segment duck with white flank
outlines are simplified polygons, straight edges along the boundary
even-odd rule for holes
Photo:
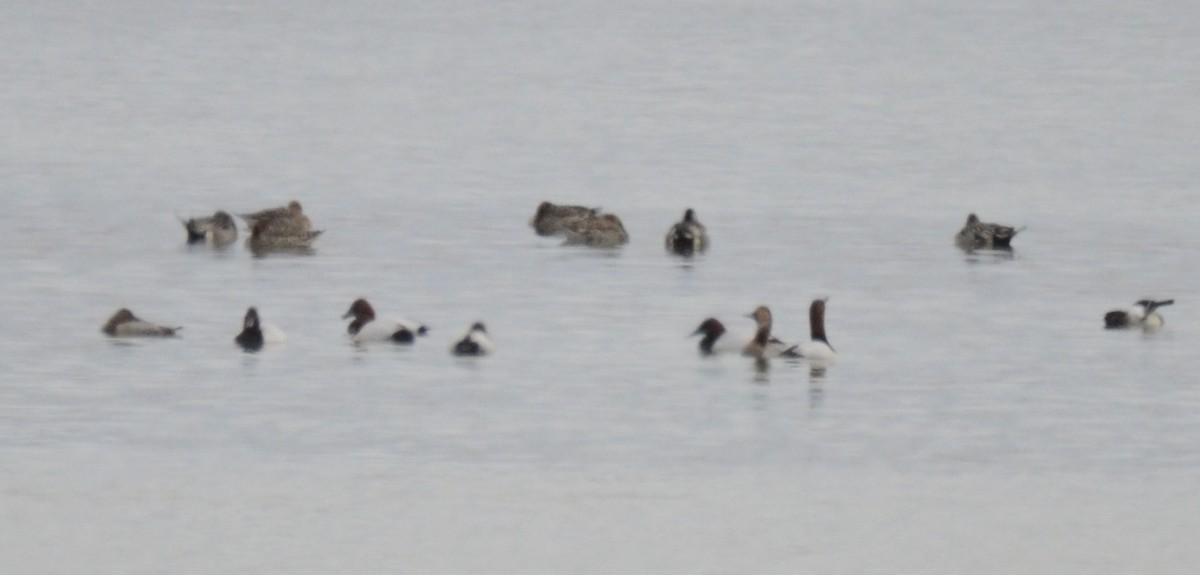
[[[723,323],[712,316],[704,320],[695,331],[691,332],[691,337],[703,335],[698,346],[701,355],[713,355],[729,353],[742,353],[754,340],[748,341],[745,334],[737,334],[729,333]],[[772,336],[768,336],[766,357],[772,357],[782,355],[790,348],[795,346],[787,344]]]
[[[1151,330],[1161,327],[1164,323],[1162,316],[1157,312],[1158,308],[1174,304],[1174,299],[1157,301],[1150,299],[1143,299],[1136,302],[1134,306],[1121,310],[1108,311],[1104,316],[1105,326],[1108,329],[1141,328]]]
[[[667,233],[665,240],[667,250],[680,255],[688,256],[698,252],[702,252],[707,249],[709,242],[705,227],[696,218],[693,210],[689,207],[685,212],[682,220],[671,227]]]
[[[796,348],[799,356],[815,362],[823,362],[828,363],[834,361],[837,355],[828,340],[825,329],[824,319],[825,315],[826,299],[816,299],[811,303],[809,312],[810,324],[810,341],[799,344]]]
[[[970,213],[965,224],[955,238],[955,243],[961,248],[966,250],[977,249],[1000,249],[1004,250],[1011,249],[1010,243],[1014,236],[1020,231],[1009,226],[992,223],[986,223],[981,221],[976,214]]]
[[[188,234],[187,240],[189,244],[207,243],[217,246],[225,246],[237,240],[237,227],[231,215],[223,211],[217,211],[211,216],[205,217],[191,218],[185,221],[181,220]]]
[[[102,328],[102,332],[113,337],[173,337],[181,327],[168,327],[158,325],[139,319],[128,308],[120,308],[108,321]]]
[[[629,237],[619,218],[613,214],[604,214],[596,217],[591,217],[574,221],[566,231],[566,239],[563,245],[582,245],[603,248],[613,248],[628,243]]]
[[[748,317],[756,321],[757,327],[754,338],[743,347],[742,354],[762,360],[774,357],[799,357],[796,346],[787,344],[771,336],[771,332],[773,320],[770,310],[765,306],[758,306]]]
[[[245,350],[250,352],[259,350],[266,344],[282,343],[287,340],[285,334],[274,325],[261,323],[256,307],[249,307],[244,317],[243,329],[235,338],[235,342]]]
[[[390,342],[406,344],[414,343],[416,336],[426,334],[428,330],[427,326],[407,320],[377,319],[373,308],[365,299],[361,298],[354,301],[348,311],[344,314],[343,319],[354,318],[348,326],[347,331],[355,343],[382,342]]]
[[[584,206],[570,205],[557,205],[547,201],[542,201],[530,223],[539,236],[551,236],[566,232],[577,221],[599,216],[599,208],[588,208]]]
[[[485,325],[481,322],[476,322],[471,327],[466,334],[453,345],[451,349],[452,354],[458,356],[482,356],[491,354],[494,348],[487,334]]]

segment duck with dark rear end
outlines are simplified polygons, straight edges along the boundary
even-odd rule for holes
[[[185,221],[181,220],[187,232],[187,240],[189,244],[207,243],[216,246],[224,246],[235,242],[238,234],[236,225],[232,217],[227,212],[217,211],[212,216],[195,218],[191,218]]]
[[[451,346],[451,353],[456,356],[482,356],[491,354],[494,348],[488,337],[486,328],[482,322],[475,322],[465,335]]]
[[[373,307],[362,297],[353,302],[348,311],[343,315],[343,319],[354,318],[347,328],[347,332],[355,343],[386,342],[409,344],[414,342],[416,336],[424,336],[428,330],[427,326],[407,320],[377,319]]]
[[[1106,313],[1104,317],[1106,329],[1116,329],[1139,328],[1147,330],[1152,330],[1162,327],[1164,320],[1156,309],[1174,304],[1174,299],[1157,301],[1149,298],[1137,301],[1134,306],[1121,310],[1114,310]]]
[[[773,320],[770,310],[765,306],[758,306],[748,317],[756,321],[757,328],[753,339],[743,347],[742,354],[761,360],[776,357],[799,357],[796,350],[796,346],[787,344],[771,336]]]
[[[1000,249],[1004,250],[1011,249],[1011,241],[1020,230],[1008,226],[992,223],[986,223],[981,221],[976,214],[970,213],[965,224],[955,238],[955,243],[961,248],[966,250],[981,249]]]
[[[261,323],[259,316],[255,307],[249,307],[244,317],[243,329],[235,338],[235,342],[246,351],[258,351],[266,344],[282,343],[285,339],[283,332],[273,325]]]
[[[122,308],[115,313],[102,328],[102,332],[113,337],[173,337],[181,327],[169,327],[157,325],[137,318],[128,308]]]
[[[665,240],[667,250],[680,255],[689,256],[697,252],[702,252],[707,249],[709,242],[705,227],[696,218],[693,210],[689,207],[685,212],[682,220],[671,227],[667,233]]]
[[[588,208],[584,206],[570,205],[557,205],[547,201],[542,201],[530,223],[539,236],[551,236],[565,232],[573,226],[578,221],[598,216],[600,208]]]
[[[724,324],[715,318],[709,316],[691,333],[691,337],[703,335],[698,346],[701,355],[713,355],[729,353],[741,353],[754,342],[752,338],[749,342],[744,334],[729,334]],[[781,355],[793,346],[785,343],[768,333],[765,357],[772,357]]]

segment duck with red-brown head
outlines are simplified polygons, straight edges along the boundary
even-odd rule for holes
[[[102,332],[111,337],[173,337],[181,327],[168,327],[155,324],[142,320],[135,316],[128,308],[121,308],[110,318],[102,328]]]
[[[811,336],[810,341],[802,343],[797,347],[800,356],[815,362],[830,363],[837,359],[837,355],[826,336],[825,323],[826,298],[814,299],[810,306],[809,315]]]
[[[402,319],[387,319],[377,318],[375,311],[365,298],[359,298],[354,301],[347,312],[343,315],[343,319],[353,318],[352,322],[347,326],[347,331],[354,343],[387,342],[409,344],[414,343],[416,336],[424,336],[428,331],[428,327],[420,323]]]

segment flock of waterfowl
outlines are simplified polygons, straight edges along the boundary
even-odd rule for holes
[[[702,335],[698,348],[702,354],[737,353],[762,361],[772,358],[791,358],[807,360],[815,366],[825,366],[838,358],[827,337],[825,327],[826,298],[814,299],[809,308],[810,341],[787,344],[772,335],[772,314],[767,306],[760,306],[747,316],[755,321],[757,330],[748,342],[729,335],[724,325],[715,318],[706,318],[691,335]],[[530,223],[538,235],[564,237],[564,244],[609,248],[628,244],[629,237],[618,217],[594,207],[554,204],[542,201]],[[309,250],[322,231],[314,229],[298,202],[292,201],[286,206],[240,215],[250,232],[246,245],[255,253],[283,250]],[[356,344],[379,342],[410,344],[428,333],[428,326],[411,320],[379,318],[366,298],[355,299],[342,319],[353,319],[346,329],[350,340]],[[955,238],[955,244],[966,250],[1011,250],[1011,241],[1020,230],[1010,226],[983,222],[973,212]],[[219,210],[211,216],[183,220],[188,242],[225,246],[237,241],[238,229],[232,215]],[[1110,311],[1103,316],[1106,329],[1158,329],[1164,322],[1157,309],[1173,304],[1173,300],[1141,299],[1129,308]],[[687,257],[706,250],[711,244],[706,230],[690,207],[665,235],[666,250]],[[102,328],[102,332],[113,337],[173,337],[181,328],[158,325],[138,318],[129,309],[119,309]],[[244,316],[242,331],[233,340],[246,351],[258,351],[268,344],[287,340],[281,329],[261,321],[256,307],[249,307]],[[460,356],[484,356],[494,351],[483,322],[476,322],[450,346],[450,353]]]

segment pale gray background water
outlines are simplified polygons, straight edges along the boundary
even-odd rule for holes
[[[1200,409],[1197,237],[1200,125],[1200,5],[1189,2],[730,2],[182,3],[147,0],[122,3],[12,1],[0,5],[0,255],[6,335],[0,339],[0,571],[28,573],[397,572],[615,573],[1188,573],[1197,562]],[[842,361],[821,376],[800,364],[774,363],[764,375],[742,358],[701,359],[687,334],[709,314],[747,332],[753,306],[770,304],[784,339],[807,336],[806,307],[815,296],[830,296],[828,330]],[[224,252],[186,248],[177,217],[272,207],[296,198],[325,233],[314,256],[253,258],[240,244]],[[526,222],[541,199],[601,206],[621,215],[634,241],[616,253],[573,249],[533,235]],[[413,349],[358,349],[346,342],[341,314],[360,295],[384,313],[418,318],[434,327]],[[962,254],[950,242],[968,212],[1025,227],[1012,258]],[[1176,299],[1159,334],[1104,332],[1102,313],[1148,295]],[[150,320],[186,326],[180,340],[113,343],[97,329],[121,305]],[[709,227],[715,248],[691,262],[663,254],[662,233],[690,205]],[[231,343],[249,304],[290,334],[287,345],[247,356]],[[453,361],[446,347],[474,319],[485,319],[501,352],[480,362]]]

